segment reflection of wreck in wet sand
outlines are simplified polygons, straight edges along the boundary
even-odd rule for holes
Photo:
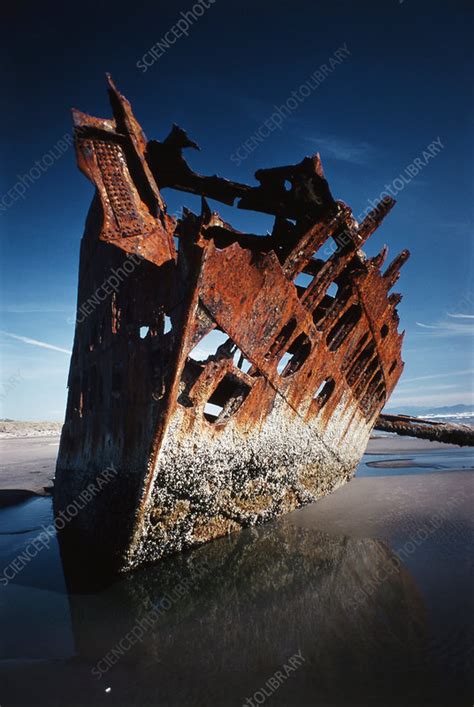
[[[282,520],[221,539],[193,551],[166,558],[156,567],[145,568],[122,578],[100,596],[70,595],[76,650],[81,662],[94,667],[94,675],[102,678],[100,685],[110,685],[126,704],[241,704],[299,650],[306,662],[273,699],[284,704],[318,704],[323,697],[329,701],[350,695],[349,704],[366,704],[369,695],[385,696],[384,705],[397,696],[408,694],[406,682],[412,682],[410,694],[427,693],[430,683],[424,663],[426,647],[423,604],[413,580],[403,566],[384,544],[371,540],[334,537],[296,526]]]
[[[381,273],[387,250],[368,260],[360,249],[392,207],[394,200],[386,199],[358,225],[347,205],[332,198],[318,155],[291,166],[259,170],[257,188],[194,173],[183,158],[182,147],[197,147],[176,125],[165,142],[147,142],[126,101],[109,82],[114,120],[96,119],[75,111],[76,143],[79,166],[97,187],[81,247],[77,328],[70,371],[68,405],[59,454],[55,488],[55,511],[63,510],[111,463],[118,469],[117,479],[76,517],[69,530],[76,531],[82,545],[99,550],[117,569],[128,569],[289,511],[329,492],[352,476],[382,407],[390,395],[402,371],[396,307],[401,295],[388,294],[409,254],[405,250]],[[204,204],[200,217],[186,211],[179,222],[168,216],[160,191],[167,186],[276,216],[272,234],[264,237],[237,232]],[[197,362],[193,353],[210,333],[224,338],[215,353]]]

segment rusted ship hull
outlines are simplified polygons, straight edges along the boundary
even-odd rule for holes
[[[332,198],[317,155],[296,165],[257,172],[258,188],[193,173],[182,156],[182,147],[196,147],[176,125],[164,143],[147,142],[126,101],[109,82],[114,120],[97,119],[75,112],[78,164],[97,188],[81,246],[77,325],[69,381],[68,405],[59,453],[54,494],[56,514],[65,513],[86,488],[91,488],[104,469],[113,466],[117,474],[104,491],[93,495],[66,528],[82,547],[94,549],[116,570],[124,571],[287,512],[330,492],[353,475],[377,418],[403,370],[396,306],[401,296],[389,293],[408,254],[405,250],[382,274],[386,250],[368,260],[360,249],[393,205],[393,200],[385,200],[358,225],[346,205]],[[261,237],[236,232],[203,202],[200,216],[185,212],[179,222],[167,215],[161,191],[168,187],[186,191],[275,215],[273,234]],[[223,342],[211,353],[198,348],[218,331]]]

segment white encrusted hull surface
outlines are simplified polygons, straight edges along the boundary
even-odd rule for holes
[[[156,461],[151,485],[144,500],[135,536],[127,553],[126,570],[248,526],[271,519],[327,494],[351,478],[365,449],[371,428],[352,399],[341,400],[327,425],[319,415],[309,422],[299,417],[278,395],[272,410],[261,425],[242,431],[237,419],[230,419],[223,428],[217,430],[200,415],[190,416],[185,407],[177,406],[171,418]]]

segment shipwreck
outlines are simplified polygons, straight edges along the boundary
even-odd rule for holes
[[[113,119],[98,119],[73,110],[78,167],[96,186],[81,245],[76,330],[68,383],[68,404],[60,445],[54,491],[55,513],[64,512],[108,467],[118,471],[105,491],[91,495],[87,504],[67,525],[66,536],[120,572],[290,511],[331,491],[351,478],[364,451],[371,432],[402,371],[401,351],[403,335],[397,332],[399,294],[390,293],[409,254],[405,249],[382,271],[388,249],[369,259],[360,250],[394,205],[392,198],[384,199],[359,225],[346,204],[333,198],[318,154],[294,165],[258,170],[256,187],[194,172],[183,157],[183,149],[198,147],[176,124],[163,142],[146,139],[129,105],[108,77]],[[271,235],[240,233],[209,208],[206,198],[275,216]],[[169,188],[202,196],[201,214],[184,210],[180,219],[169,216],[162,193]],[[214,351],[206,350],[205,340],[214,341]]]

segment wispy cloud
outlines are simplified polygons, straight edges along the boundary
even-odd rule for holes
[[[24,343],[28,345],[36,346],[42,348],[53,350],[69,354],[73,353],[70,350],[53,345],[46,342],[39,341],[28,337],[18,335],[8,332],[0,330],[0,333],[7,336]]]
[[[467,314],[453,313],[449,313],[450,312],[447,313],[449,317],[463,319],[474,319],[474,314]]]
[[[307,140],[316,146],[321,155],[324,162],[324,156],[333,158],[337,160],[359,165],[365,164],[371,160],[375,154],[375,150],[368,142],[355,142],[335,137],[311,137]]]
[[[453,322],[448,320],[449,321],[440,321],[434,324],[427,324],[420,322],[416,322],[417,326],[431,332],[433,336],[441,337],[474,336],[474,322],[464,323]],[[471,317],[466,317],[470,320],[471,320]],[[461,317],[454,317],[456,318],[462,318]]]
[[[425,375],[423,376],[418,376],[413,378],[401,380],[396,387],[406,384],[419,381],[439,379],[441,378],[462,376],[474,374],[474,368],[470,368],[459,371],[451,371],[443,373]]]

